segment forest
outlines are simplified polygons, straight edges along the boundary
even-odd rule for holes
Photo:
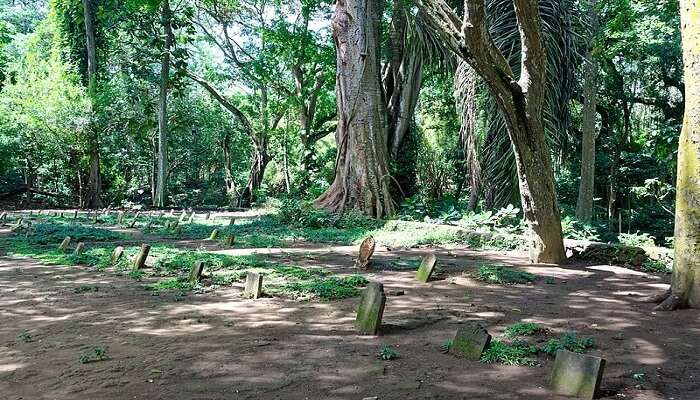
[[[0,393],[9,399],[142,398],[195,399],[583,399],[697,400],[700,392],[700,45],[700,4],[694,0],[59,0],[0,0]]]

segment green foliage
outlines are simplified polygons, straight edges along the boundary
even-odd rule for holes
[[[17,339],[18,340],[25,343],[28,343],[33,341],[33,339],[31,335],[28,330],[23,330],[18,334]]]
[[[51,221],[49,222],[41,222],[34,225],[34,233],[29,239],[30,243],[43,244],[60,243],[66,236],[70,236],[73,241],[113,241],[125,239],[127,235],[102,228],[97,228],[80,224],[70,223],[64,223]]]
[[[525,341],[519,340],[515,340],[511,343],[501,342],[503,341],[493,340],[482,354],[481,358],[481,362],[486,363],[500,363],[508,365],[524,365],[529,366],[536,365],[536,360],[532,357],[537,354],[538,350],[536,346],[531,346]]]
[[[529,336],[534,335],[540,333],[544,331],[544,327],[540,324],[529,322],[519,322],[510,326],[505,329],[505,335],[510,337],[521,336]]]
[[[597,228],[590,224],[586,224],[570,216],[565,216],[562,220],[562,230],[565,238],[580,240],[599,241],[600,237]]]
[[[358,275],[342,277],[315,278],[310,280],[300,282],[296,282],[283,285],[275,291],[297,298],[308,299],[317,297],[323,300],[336,300],[354,297],[358,296],[360,291],[359,288],[367,284],[368,280],[362,276]]]
[[[645,272],[651,273],[670,274],[672,271],[673,261],[665,260],[660,260],[648,259],[642,264],[641,269]]]
[[[453,343],[453,339],[451,338],[447,339],[446,339],[441,343],[440,347],[440,351],[443,353],[448,353],[452,347]]]
[[[190,291],[194,289],[195,285],[189,282],[188,282],[187,278],[181,277],[177,278],[171,278],[159,281],[155,283],[146,286],[147,290],[153,291],[155,293],[167,292],[172,291],[178,291],[182,293]]]
[[[481,281],[493,284],[522,284],[532,282],[536,280],[537,276],[527,272],[516,270],[508,267],[495,265],[482,265],[477,270],[475,278]]]
[[[556,352],[561,349],[571,351],[571,352],[582,353],[595,346],[594,338],[578,338],[576,332],[570,331],[559,338],[551,339],[541,347],[541,351],[551,356],[556,355]]]
[[[84,285],[77,287],[72,291],[77,294],[91,292],[95,292],[99,291],[99,287],[97,286],[87,285]]]
[[[394,346],[386,345],[381,345],[379,350],[378,357],[383,360],[389,361],[398,358],[398,354],[394,348],[392,347]]]
[[[106,349],[103,347],[95,347],[89,351],[82,353],[79,357],[79,362],[83,364],[107,360],[109,358],[106,354]]]
[[[620,234],[618,238],[620,243],[628,246],[643,247],[655,247],[655,238],[647,233],[641,233],[637,232],[632,234]]]

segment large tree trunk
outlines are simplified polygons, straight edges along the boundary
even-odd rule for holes
[[[576,215],[578,219],[584,222],[591,222],[593,217],[594,182],[595,170],[596,113],[596,100],[598,67],[592,53],[597,26],[596,0],[588,0],[588,10],[590,25],[589,47],[586,54],[584,68],[584,84],[583,89],[584,103],[582,113],[582,146],[581,169],[581,177],[577,202]]]
[[[255,143],[253,158],[248,180],[246,185],[239,199],[238,206],[241,207],[250,207],[255,200],[257,193],[261,186],[263,180],[266,167],[270,160],[267,150],[267,138],[265,137],[254,139]]]
[[[82,0],[84,15],[84,22],[86,33],[87,67],[88,96],[91,102],[93,114],[95,105],[97,92],[97,71],[96,48],[94,20],[95,13],[93,0]],[[101,197],[102,184],[101,181],[100,164],[99,141],[92,117],[88,128],[89,132],[88,144],[89,168],[88,190],[86,196],[85,205],[91,208],[101,208],[103,205]]]
[[[166,194],[167,180],[167,153],[168,131],[168,117],[167,108],[170,62],[170,47],[172,46],[173,38],[169,0],[164,0],[162,4],[161,21],[165,37],[164,47],[162,51],[161,60],[158,124],[159,133],[158,138],[158,151],[157,174],[155,195],[153,199],[153,205],[157,207],[164,207]]]
[[[418,4],[430,17],[433,25],[451,49],[459,54],[483,79],[493,93],[507,126],[513,149],[517,168],[522,206],[530,231],[530,261],[541,263],[559,263],[565,260],[559,207],[554,182],[554,177],[543,125],[546,56],[542,42],[538,4],[536,0],[513,0],[521,41],[521,75],[516,78],[509,64],[488,33],[484,0],[465,0],[464,20],[459,18],[444,0],[419,0]]]
[[[337,57],[337,68],[336,91],[338,115],[338,126],[336,131],[337,151],[335,180],[329,189],[315,201],[315,205],[333,211],[341,211],[348,207],[357,209],[366,214],[379,218],[393,213],[395,207],[390,194],[388,164],[386,106],[382,94],[379,55],[380,28],[382,15],[382,2],[378,0],[338,0],[332,21]]]
[[[237,190],[235,180],[233,176],[231,165],[232,164],[231,157],[230,146],[231,134],[228,132],[226,132],[224,138],[221,143],[223,154],[224,177],[224,181],[226,189],[227,196],[229,200],[229,204],[233,204],[233,200],[237,198]]]
[[[685,79],[687,89],[684,122],[679,142],[677,173],[677,186],[674,243],[674,264],[670,296],[657,308],[664,310],[669,310],[682,307],[700,308],[700,3],[695,0],[681,0],[681,23]]]
[[[460,121],[460,142],[463,148],[465,165],[465,171],[468,175],[470,186],[469,211],[475,211],[476,210],[481,192],[481,165],[479,157],[478,141],[476,135],[477,106],[476,102],[477,90],[477,76],[475,71],[463,60],[459,60],[456,69],[454,79],[454,91],[456,107]]]

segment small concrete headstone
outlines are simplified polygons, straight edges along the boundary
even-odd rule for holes
[[[211,232],[210,237],[209,235],[209,240],[216,240],[218,237],[218,233],[219,233],[218,229],[213,229]]]
[[[235,218],[233,217],[230,218],[229,226],[231,226],[235,225]]]
[[[420,282],[427,283],[430,279],[435,269],[437,259],[434,253],[431,253],[424,256],[420,265],[417,271],[416,277]]]
[[[205,220],[209,220],[211,217],[211,212],[207,212],[205,216]]]
[[[491,336],[480,324],[470,323],[458,329],[449,352],[454,355],[476,361],[480,360],[482,354],[489,344],[491,340]]]
[[[193,211],[190,216],[188,220],[188,223],[192,224],[196,215],[195,211]]]
[[[65,251],[67,250],[69,246],[71,241],[71,237],[69,236],[68,236],[64,238],[64,239],[61,243],[58,248],[61,251]]]
[[[204,267],[205,263],[202,261],[196,261],[193,265],[190,273],[188,281],[191,283],[195,283],[199,281],[203,272]]]
[[[77,219],[78,217],[78,210],[74,210],[74,212],[73,219]]]
[[[235,241],[235,235],[231,234],[230,234],[226,236],[224,243],[226,247],[231,247],[234,245]]]
[[[83,242],[79,242],[76,247],[73,254],[77,256],[82,254],[84,250],[84,244]]]
[[[117,246],[114,250],[111,257],[111,265],[115,265],[121,258],[123,254],[124,248],[121,246]]]
[[[134,263],[132,268],[133,270],[137,270],[141,269],[145,267],[146,260],[148,256],[151,246],[147,244],[142,244],[141,248],[134,261]]]
[[[360,245],[358,257],[355,263],[355,267],[361,270],[365,270],[369,268],[370,263],[370,259],[374,252],[376,246],[376,242],[372,236],[368,236]]]
[[[247,272],[245,289],[244,292],[244,296],[248,298],[257,299],[262,295],[263,275],[258,273],[251,272]]]
[[[382,319],[386,301],[386,296],[384,292],[383,284],[376,282],[370,282],[362,293],[355,322],[355,327],[362,334],[376,335],[379,331]]]
[[[550,387],[557,394],[585,399],[593,399],[598,396],[606,362],[604,358],[570,352],[565,350],[558,350],[556,356],[550,380]]]
[[[184,222],[185,219],[187,215],[187,212],[183,209],[179,219],[179,222]]]
[[[117,222],[117,224],[121,225],[123,222],[124,217],[125,215],[124,211],[120,211],[118,215]]]

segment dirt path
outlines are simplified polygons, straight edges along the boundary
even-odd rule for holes
[[[461,273],[483,262],[525,263],[523,253],[476,252],[463,249],[438,249],[445,272],[441,280],[421,285],[413,279],[414,272],[393,268],[369,273],[369,278],[383,281],[387,290],[404,289],[405,296],[388,296],[385,314],[386,333],[378,337],[357,336],[352,327],[356,299],[336,302],[294,302],[273,298],[243,300],[240,286],[177,299],[170,295],[153,296],[132,280],[80,267],[45,266],[30,260],[0,257],[0,399],[361,399],[372,395],[384,399],[557,399],[545,390],[551,361],[542,358],[543,367],[517,367],[464,361],[439,352],[440,342],[452,336],[461,322],[481,319],[495,337],[507,326],[524,318],[539,322],[558,333],[574,329],[581,335],[594,337],[598,347],[592,352],[609,360],[603,387],[608,399],[697,400],[700,392],[700,318],[696,310],[654,314],[642,298],[666,286],[660,278],[621,268],[604,266],[524,267],[531,272],[555,277],[555,283],[502,287],[479,284]],[[301,250],[265,249],[264,256],[303,265],[324,266],[339,272],[350,272],[352,249],[318,246]],[[420,250],[394,251],[379,247],[376,258],[383,267],[400,258],[410,260],[421,254]],[[107,348],[108,361],[80,364],[79,355],[98,346]],[[376,356],[380,344],[394,345],[400,357],[393,361],[379,361]],[[75,293],[76,288],[87,285],[98,286],[98,292]],[[33,341],[26,343],[17,339],[22,330],[27,330]],[[645,374],[641,382],[631,378],[634,373]]]

